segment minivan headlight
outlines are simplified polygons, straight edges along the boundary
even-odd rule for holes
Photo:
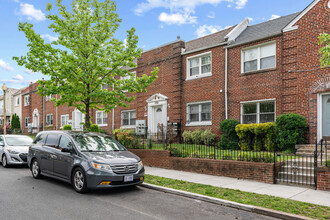
[[[105,171],[109,172],[113,172],[110,165],[103,164],[99,164],[97,163],[91,162],[94,168]]]
[[[143,164],[141,160],[138,164],[138,170],[142,169],[143,168]]]

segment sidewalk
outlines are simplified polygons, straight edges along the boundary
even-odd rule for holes
[[[321,191],[307,188],[275,184],[268,184],[259,182],[251,181],[219,176],[215,176],[182,171],[172,170],[160,168],[152,167],[145,167],[145,173],[147,174],[174,179],[182,180],[190,182],[219,187],[239,190],[247,192],[251,192],[259,194],[263,194],[295,200],[319,205],[328,206],[330,207],[330,192]]]

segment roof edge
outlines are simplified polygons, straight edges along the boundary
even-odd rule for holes
[[[170,45],[181,41],[182,42],[186,42],[184,40],[180,39],[173,41],[159,46],[152,48],[142,52],[142,54],[148,52],[149,52],[156,49]]]
[[[319,0],[315,0],[312,2],[302,11],[285,27],[284,27],[282,31],[285,32],[293,31],[294,30],[298,29],[299,26],[294,26],[295,24],[296,23],[308,12],[318,3],[321,1]]]
[[[243,20],[226,35],[225,38],[228,42],[230,45],[230,43],[235,41],[238,36],[249,26],[249,19],[245,19]]]

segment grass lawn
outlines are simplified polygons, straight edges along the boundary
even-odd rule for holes
[[[145,182],[148,183],[161,186],[204,195],[227,200],[245,204],[257,206],[290,213],[308,217],[318,219],[330,219],[330,207],[323,206],[306,203],[267,195],[263,195],[236,190],[217,187],[212,186],[193,183],[180,180],[171,179],[149,175],[145,175]]]
[[[205,145],[180,144],[179,144],[171,144],[171,146],[166,146],[166,151],[171,149],[175,156],[183,157],[202,158],[206,158],[213,159],[215,158],[221,160],[240,160],[245,157],[249,158],[253,157],[257,158],[261,158],[268,157],[268,162],[270,163],[274,161],[273,156],[273,152],[254,152],[250,151],[230,150],[225,150],[217,148],[205,146]],[[277,162],[300,158],[299,156],[295,156],[289,155],[290,156],[283,155],[279,155],[275,158]],[[154,144],[153,142],[152,147],[153,150],[163,150],[163,144]],[[143,148],[148,149],[148,144],[145,144]]]

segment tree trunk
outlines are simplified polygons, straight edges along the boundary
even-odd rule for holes
[[[90,110],[89,101],[89,97],[87,100],[86,106],[86,110],[85,123],[86,129],[89,129],[91,124],[90,121]]]

